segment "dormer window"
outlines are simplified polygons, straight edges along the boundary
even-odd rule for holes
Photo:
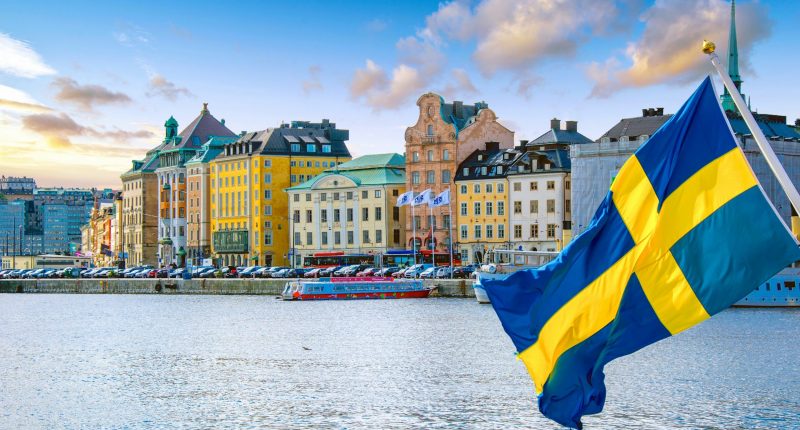
[[[625,143],[629,142],[629,137],[627,136],[621,136],[619,139],[620,142],[624,142]]]
[[[478,154],[477,159],[479,161],[483,161],[484,157],[483,158],[483,154]]]
[[[644,142],[648,140],[649,139],[649,135],[645,134],[644,135],[640,135],[638,139],[640,142]]]
[[[600,140],[601,143],[610,143],[611,141],[610,137],[606,136],[602,136]]]

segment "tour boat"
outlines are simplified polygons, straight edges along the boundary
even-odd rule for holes
[[[362,277],[346,278],[322,278],[311,281],[292,281],[287,283],[281,295],[284,300],[319,300],[342,299],[388,299],[411,298],[427,298],[435,287],[426,287],[421,280],[398,280],[388,277]]]
[[[535,268],[541,267],[551,261],[558,256],[557,252],[530,251],[512,250],[492,250],[487,253],[484,260],[486,264],[482,264],[475,272],[475,280],[473,284],[473,289],[477,302],[483,304],[489,304],[491,302],[481,282],[483,280],[501,278],[520,270]]]
[[[759,286],[745,297],[733,305],[735,307],[800,307],[800,269],[796,268],[786,268]]]

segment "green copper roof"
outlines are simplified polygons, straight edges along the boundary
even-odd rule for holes
[[[372,186],[405,184],[405,158],[398,154],[375,154],[360,157],[328,170],[303,183],[287,189],[289,191],[295,191],[312,189],[317,182],[324,178],[337,175],[345,177],[351,180],[358,186]]]
[[[175,120],[173,116],[169,116],[171,117],[165,122],[165,127],[169,127],[172,126],[176,127],[178,126],[178,122]]]
[[[731,17],[729,33],[728,62],[728,73],[737,89],[741,93],[741,88],[742,80],[739,74],[738,59],[738,49],[735,16],[735,0],[731,4]],[[721,100],[722,107],[725,111],[734,112],[738,111],[727,88],[725,88]],[[741,95],[744,99],[744,94]]]
[[[187,165],[192,164],[207,163],[214,159],[218,155],[224,151],[224,145],[235,142],[238,138],[238,136],[222,137],[224,136],[214,136],[207,141],[193,158],[186,163]]]

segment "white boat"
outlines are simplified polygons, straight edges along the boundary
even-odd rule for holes
[[[474,292],[478,303],[485,304],[491,303],[489,298],[485,290],[481,284],[481,279],[487,279],[500,278],[520,270],[535,268],[541,267],[554,259],[560,253],[554,252],[530,251],[500,250],[494,250],[486,253],[485,264],[482,264],[475,273],[476,277],[473,286]]]
[[[735,307],[800,307],[800,269],[796,268],[786,268],[759,286],[744,298],[733,305]]]

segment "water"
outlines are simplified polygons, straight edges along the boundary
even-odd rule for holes
[[[556,427],[536,411],[532,384],[491,309],[466,299],[440,299],[285,303],[265,296],[53,295],[0,295],[0,429],[74,428],[370,428],[393,429],[425,428],[492,429]],[[800,428],[800,348],[797,341],[800,312],[788,310],[730,310],[695,328],[607,366],[608,396],[604,413],[585,418],[586,429],[638,428]]]

